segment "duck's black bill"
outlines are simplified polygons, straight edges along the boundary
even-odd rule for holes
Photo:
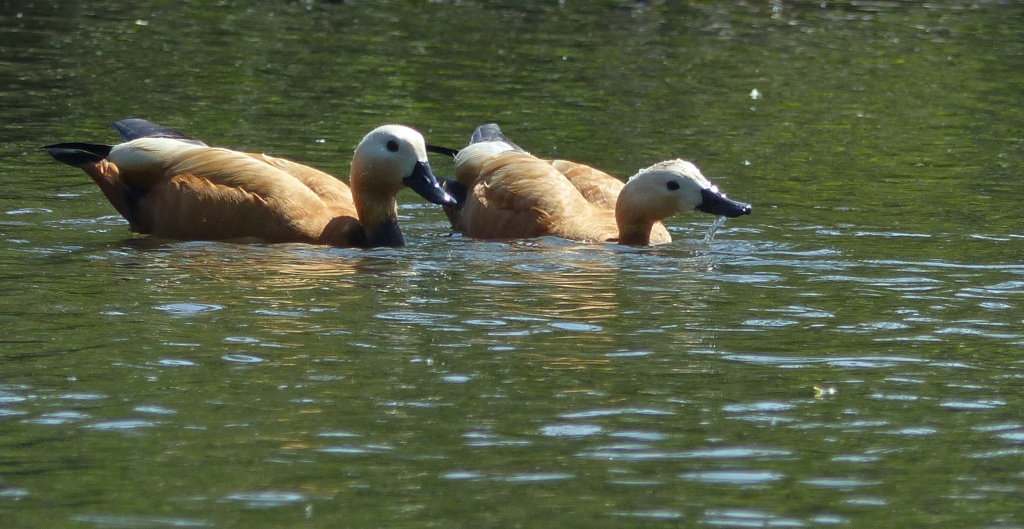
[[[445,191],[436,177],[432,173],[428,162],[417,162],[411,174],[403,179],[403,183],[425,199],[432,203],[442,205],[453,206],[457,204],[456,200],[452,195]]]
[[[752,209],[751,205],[729,199],[714,186],[701,190],[702,203],[695,210],[719,216],[723,216],[732,218],[737,217],[751,213]]]

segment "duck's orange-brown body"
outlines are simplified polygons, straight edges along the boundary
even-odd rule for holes
[[[564,175],[583,196],[587,200],[596,206],[604,208],[614,208],[619,194],[624,186],[622,181],[604,172],[590,166],[565,160],[551,160],[547,162],[558,171]]]
[[[361,228],[349,187],[329,174],[295,162],[262,154],[250,154],[215,148],[193,148],[185,144],[184,152],[168,154],[158,170],[134,166],[135,171],[124,171],[114,162],[105,159],[83,168],[95,181],[118,212],[129,221],[132,231],[181,240],[226,240],[254,238],[264,242],[300,242],[341,246],[357,246]]]
[[[474,238],[491,239],[527,238],[548,235],[581,241],[610,242],[633,245],[665,244],[671,241],[671,237],[661,220],[695,209],[708,213],[735,216],[749,214],[751,206],[730,200],[708,181],[692,163],[680,159],[662,162],[642,170],[625,183],[603,172],[583,164],[562,160],[543,160],[533,156],[509,141],[495,124],[488,124],[475,129],[469,146],[456,153],[456,182],[450,185],[464,196],[457,207],[446,208],[454,230]]]
[[[146,121],[133,119],[114,123],[127,141],[112,147],[74,143],[52,145],[47,148],[55,159],[82,168],[97,184],[114,207],[129,223],[132,231],[180,240],[255,240],[268,243],[295,242],[341,246],[400,246],[404,242],[397,225],[397,192],[406,184],[434,203],[451,204],[455,200],[442,191],[429,169],[423,137],[411,128],[393,125],[380,127],[366,136],[357,148],[352,163],[351,179],[358,192],[328,173],[282,158],[206,146],[198,141]]]
[[[624,183],[606,173],[585,165],[563,160],[543,160],[525,153],[509,151],[489,158],[479,169],[475,181],[469,188],[466,202],[454,223],[457,230],[471,237],[485,239],[529,238],[547,235],[582,241],[605,242],[619,240],[619,230],[615,216],[615,204]],[[652,232],[653,245],[671,241],[665,228],[659,221]]]

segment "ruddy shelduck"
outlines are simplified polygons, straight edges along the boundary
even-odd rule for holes
[[[664,161],[643,169],[625,183],[592,167],[563,160],[543,160],[529,154],[506,138],[496,124],[486,124],[475,131],[468,146],[460,151],[432,147],[437,152],[447,152],[455,156],[456,180],[445,182],[445,186],[458,200],[458,205],[444,207],[454,229],[469,237],[495,240],[552,236],[581,241],[608,242],[642,246],[669,243],[672,238],[661,221],[682,213],[694,210],[727,217],[736,217],[751,213],[752,206],[729,199],[704,177],[696,166],[685,160]]]
[[[141,119],[127,119],[114,123],[124,142],[113,146],[82,143],[62,143],[44,147],[55,160],[83,169],[95,181],[110,202],[135,232],[179,240],[252,240],[269,243],[294,242],[349,247],[403,246],[404,240],[397,222],[397,194],[406,185],[429,201],[441,205],[457,204],[431,172],[424,139],[419,132],[402,125],[384,125],[373,130],[358,144],[351,163],[350,186],[320,170],[282,158],[213,147],[181,133]]]

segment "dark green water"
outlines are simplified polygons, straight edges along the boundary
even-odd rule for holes
[[[915,527],[1024,527],[1024,311],[1024,218],[1020,207],[1024,161],[1024,5],[1011,2],[694,2],[262,2],[4,3],[0,15],[0,527]],[[702,243],[713,218],[693,215],[671,221],[675,244],[651,249],[629,249],[556,240],[486,244],[448,235],[443,214],[408,192],[400,211],[408,248],[361,251],[295,245],[255,246],[135,238],[85,175],[52,161],[36,147],[59,141],[114,141],[106,123],[128,116],[143,116],[216,144],[288,156],[345,176],[353,147],[368,130],[387,121],[413,125],[433,143],[460,147],[480,123],[498,120],[513,140],[539,155],[585,161],[624,177],[662,158],[691,158],[732,197],[754,203],[754,214],[727,222],[710,244]],[[450,175],[451,163],[437,158],[434,171]]]

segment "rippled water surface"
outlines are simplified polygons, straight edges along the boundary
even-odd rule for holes
[[[0,527],[917,527],[1021,527],[1024,486],[1022,174],[1024,151],[1024,6],[1008,2],[639,2],[141,2],[119,7],[45,1],[0,6],[0,290]],[[297,245],[248,245],[135,238],[84,173],[51,161],[37,146],[60,141],[114,141],[106,123],[128,116],[147,117],[213,143],[288,156],[345,176],[352,149],[365,132],[384,122],[410,123],[436,144],[460,147],[476,125],[493,120],[534,154],[586,161],[623,177],[662,158],[692,158],[729,196],[754,203],[753,215],[728,221],[708,238],[714,219],[696,213],[670,221],[674,244],[644,250],[550,239],[482,243],[449,234],[441,211],[404,192],[400,212],[407,248],[353,250]],[[437,158],[434,172],[451,174],[451,162]]]

